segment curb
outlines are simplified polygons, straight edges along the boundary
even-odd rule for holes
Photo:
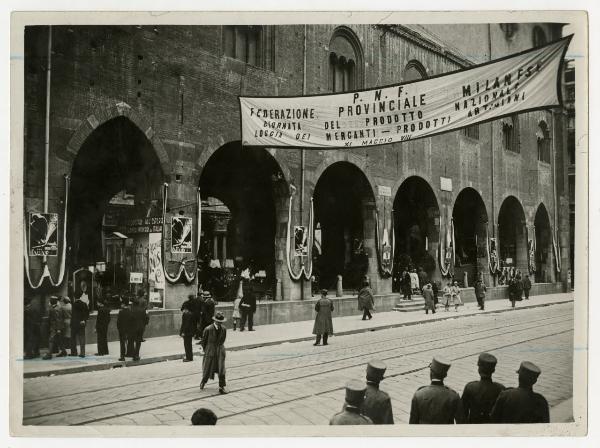
[[[36,372],[24,372],[23,377],[25,379],[97,371],[126,367],[135,367],[155,363],[182,359],[184,353],[174,353],[176,354],[160,355],[141,359],[140,361],[109,362],[102,364],[98,364],[65,368],[60,368],[52,371]],[[512,307],[506,309],[467,313],[448,316],[442,316],[426,320],[388,324],[366,328],[359,328],[337,332],[334,334],[337,336],[349,335],[366,332],[384,330],[443,321],[485,314],[493,314],[513,311]],[[284,343],[294,343],[314,340],[314,336],[308,336],[298,337],[282,340],[271,341],[242,345],[227,348],[227,352],[246,350],[277,345]],[[568,299],[555,302],[520,306],[514,310],[531,309],[573,302],[573,299]],[[193,356],[201,356],[200,351],[195,351]]]

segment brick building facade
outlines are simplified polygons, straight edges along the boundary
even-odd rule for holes
[[[345,270],[356,253],[355,240],[368,260],[364,268],[377,294],[391,293],[395,278],[379,275],[375,246],[375,209],[381,218],[380,227],[390,227],[393,208],[398,255],[413,255],[415,267],[427,258],[437,260],[430,276],[441,279],[436,255],[440,238],[453,218],[463,264],[455,267],[455,276],[471,280],[475,266],[490,286],[496,281],[487,268],[486,237],[496,238],[504,263],[528,272],[527,239],[537,238],[536,281],[565,282],[569,256],[569,208],[567,182],[566,130],[562,112],[536,111],[421,140],[369,148],[331,150],[251,149],[241,148],[238,95],[300,95],[368,88],[435,75],[512,54],[562,37],[557,24],[476,24],[417,26],[382,25],[182,26],[52,26],[49,147],[48,210],[62,215],[65,195],[64,174],[71,174],[70,202],[75,208],[69,212],[67,276],[83,263],[87,236],[101,231],[102,212],[90,232],[81,216],[87,213],[82,201],[105,211],[110,198],[123,190],[135,191],[148,217],[159,213],[162,184],[168,182],[167,220],[180,212],[195,219],[197,190],[226,204],[238,221],[230,231],[236,242],[214,238],[215,258],[232,246],[242,263],[263,261],[270,288],[284,301],[310,296],[311,283],[292,280],[285,260],[289,196],[294,191],[292,223],[308,225],[311,196],[314,202],[315,220],[323,224],[323,267],[338,265]],[[49,27],[27,27],[25,35],[25,211],[42,211],[44,199],[44,155]],[[178,308],[188,293],[196,292],[197,281],[167,283],[165,308]],[[319,272],[322,287],[335,288],[338,271]],[[185,257],[165,251],[164,261],[172,272]],[[31,277],[39,278],[42,269],[39,258],[30,258]],[[49,271],[56,277],[59,257],[48,257]],[[554,253],[560,253],[561,273],[556,273]],[[555,230],[560,251],[552,250],[552,234]],[[392,195],[379,195],[380,187],[388,187]],[[66,294],[68,279],[57,290]],[[350,279],[342,279],[345,285],[355,287]],[[344,199],[344,207],[334,208]]]

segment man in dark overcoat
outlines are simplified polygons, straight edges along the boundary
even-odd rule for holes
[[[199,389],[203,390],[208,379],[214,379],[215,372],[219,379],[219,393],[224,394],[228,393],[226,389],[226,373],[225,364],[226,352],[224,344],[226,337],[226,329],[223,325],[226,320],[221,312],[217,312],[213,319],[213,323],[205,328],[203,332],[202,345],[204,352],[202,367],[203,374]]]
[[[111,316],[110,315],[110,308],[106,306],[103,301],[97,301],[98,310],[95,329],[97,336],[97,346],[98,352],[94,355],[99,356],[108,355],[109,353],[107,341],[107,336],[108,328]]]
[[[431,385],[420,387],[414,394],[411,405],[409,424],[450,424],[463,422],[463,415],[461,403],[458,393],[443,384],[443,383],[451,364],[435,356],[430,365],[430,371]]]
[[[422,293],[425,302],[424,307],[426,314],[429,314],[430,309],[434,315],[436,311],[434,300],[434,295],[431,283],[428,282],[423,286]]]
[[[480,310],[484,310],[486,293],[487,289],[481,278],[478,278],[474,286],[474,290],[477,302],[480,309]]]
[[[525,277],[523,281],[523,289],[524,295],[526,300],[529,300],[529,296],[532,285],[530,278],[528,274],[525,274]]]
[[[120,354],[119,361],[125,361],[126,351],[127,351],[128,339],[129,334],[132,323],[131,314],[131,310],[129,306],[129,302],[127,296],[122,298],[121,306],[117,318],[117,329],[119,334],[120,350]]]
[[[202,335],[204,329],[212,324],[215,311],[216,302],[213,300],[212,295],[209,290],[205,290],[202,294],[201,315],[201,320],[200,329]]]
[[[54,296],[50,296],[50,306],[48,311],[49,333],[49,349],[47,354],[42,359],[47,360],[52,359],[52,353],[56,347],[60,352],[58,356],[66,356],[66,352],[63,345],[63,339],[62,335],[64,330],[64,319],[62,309],[58,303],[58,297]]]
[[[374,310],[374,301],[373,292],[369,284],[369,280],[364,280],[361,288],[358,294],[358,307],[359,311],[363,311],[362,320],[370,319],[372,318],[371,311]]]
[[[366,390],[366,388],[360,381],[351,381],[346,385],[345,396],[345,402],[342,411],[333,416],[330,421],[330,425],[358,425],[373,424],[372,420],[368,417],[361,414],[361,408],[363,404]]]
[[[188,362],[193,361],[193,355],[192,342],[194,335],[196,331],[195,318],[191,309],[193,305],[191,301],[187,300],[189,301],[184,302],[183,307],[182,321],[180,329],[180,335],[183,339],[184,344],[185,356],[182,362]]]
[[[316,316],[313,328],[313,335],[316,335],[316,340],[314,344],[315,346],[319,345],[321,341],[321,337],[323,337],[323,345],[328,345],[328,336],[333,334],[332,313],[334,309],[333,303],[327,296],[328,291],[324,288],[321,292],[321,297],[315,305]]]
[[[518,388],[508,388],[500,393],[491,412],[491,421],[494,423],[549,423],[549,409],[547,400],[540,394],[533,391],[533,385],[536,383],[541,371],[536,365],[527,361],[523,361],[517,371],[519,384]]]
[[[131,322],[130,331],[128,337],[128,343],[132,343],[133,347],[133,352],[129,352],[133,357],[133,361],[139,361],[140,357],[139,355],[145,327],[148,320],[147,317],[147,312],[144,303],[140,303],[136,301],[131,306]]]
[[[505,388],[502,384],[492,381],[492,375],[498,360],[493,355],[486,353],[480,353],[478,360],[478,371],[480,376],[480,380],[467,383],[464,389],[461,399],[466,423],[482,424],[487,423],[491,423],[490,417],[490,413],[498,396]]]
[[[242,287],[242,299],[239,307],[241,314],[240,331],[244,331],[247,320],[248,324],[248,330],[253,332],[253,317],[257,306],[255,293],[249,279],[242,277],[240,280]]]
[[[79,298],[75,300],[72,306],[71,329],[71,356],[77,356],[77,344],[80,348],[79,356],[83,358],[85,357],[85,343],[86,345],[85,330],[86,324],[89,317],[89,307],[81,298],[86,296],[83,293]]]
[[[374,424],[394,424],[393,414],[390,395],[380,389],[380,383],[383,379],[387,367],[381,360],[373,360],[367,364],[366,376],[367,384],[365,398],[362,407],[362,414],[370,418]]]

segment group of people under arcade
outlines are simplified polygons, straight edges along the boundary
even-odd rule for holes
[[[48,360],[52,359],[54,354],[58,357],[73,356],[86,357],[86,329],[90,314],[90,305],[85,288],[72,303],[69,297],[50,296],[49,300],[47,334],[48,338],[48,351],[41,359]],[[148,303],[144,293],[141,289],[136,295],[115,296],[111,297],[111,302],[116,300],[121,304],[116,321],[116,325],[120,342],[120,356],[119,361],[125,361],[126,356],[136,361],[140,360],[140,349],[145,329],[149,321],[147,311]],[[26,299],[24,322],[25,359],[32,359],[40,356],[40,347],[42,327],[41,310],[39,303]],[[97,313],[94,331],[97,338],[97,353],[93,356],[103,356],[109,354],[108,343],[108,332],[111,319],[111,310],[104,299],[98,299],[96,303]],[[71,353],[66,353],[68,347]]]
[[[549,423],[549,407],[546,399],[532,389],[542,371],[530,361],[523,361],[518,368],[518,387],[507,387],[491,379],[497,364],[496,357],[488,353],[481,353],[478,359],[479,380],[470,382],[465,386],[462,395],[445,385],[444,381],[451,366],[450,363],[435,356],[429,366],[431,383],[417,389],[412,398],[410,411],[409,424],[432,424]],[[342,410],[331,418],[330,425],[394,424],[391,396],[379,388],[387,368],[381,360],[373,360],[366,367],[366,385],[356,380],[350,381],[345,387],[345,401]]]

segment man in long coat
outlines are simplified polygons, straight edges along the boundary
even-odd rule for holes
[[[480,309],[480,310],[484,310],[486,293],[487,289],[481,278],[478,278],[474,286],[474,290],[477,302]]]
[[[200,333],[203,334],[204,329],[209,326],[213,324],[213,317],[215,313],[215,306],[216,304],[212,297],[211,293],[207,290],[202,292],[201,313]]]
[[[362,287],[358,294],[358,309],[363,312],[362,320],[371,319],[372,317],[370,311],[374,309],[374,301],[372,289],[370,287],[369,283],[366,279],[363,283]]]
[[[374,424],[394,424],[393,414],[390,396],[379,388],[380,383],[383,379],[387,367],[381,360],[373,360],[367,364],[366,376],[367,384],[365,396],[362,408],[362,414],[370,418]]]
[[[66,352],[64,348],[62,335],[64,328],[64,320],[62,308],[58,304],[58,297],[54,296],[50,296],[50,306],[48,311],[49,333],[49,349],[47,354],[42,358],[46,360],[52,359],[53,348],[57,348],[61,351],[58,356],[66,356]]]
[[[328,336],[333,334],[332,312],[334,308],[333,302],[327,297],[327,290],[323,289],[321,292],[321,297],[317,302],[315,306],[316,315],[313,330],[313,334],[316,335],[316,341],[313,345],[319,345],[321,341],[321,337],[323,337],[323,345],[328,345]]]
[[[79,356],[83,358],[85,355],[85,344],[86,346],[85,331],[86,324],[89,317],[89,306],[81,299],[85,296],[85,292],[76,300],[75,300],[72,306],[71,329],[71,356],[77,356],[77,344],[80,348]]]
[[[119,361],[125,361],[126,352],[127,352],[128,339],[132,323],[131,316],[131,310],[129,306],[129,301],[127,297],[122,298],[121,306],[117,318],[117,329],[119,334],[120,350],[120,354]]]
[[[240,279],[242,291],[242,299],[239,307],[241,314],[240,331],[244,331],[247,320],[248,323],[248,331],[254,331],[253,326],[254,325],[253,318],[257,306],[254,291],[248,278],[242,277]]]
[[[409,424],[444,424],[463,423],[462,405],[458,393],[443,384],[443,381],[450,367],[450,363],[443,361],[439,357],[434,357],[430,365],[430,371],[431,385],[420,387],[414,394],[411,405]]]
[[[192,340],[196,331],[196,321],[191,308],[193,307],[192,300],[188,300],[182,304],[183,313],[182,316],[182,321],[180,329],[180,335],[183,339],[184,344],[185,356],[182,362],[188,362],[193,361],[193,355]]]
[[[436,311],[434,300],[434,295],[431,283],[428,283],[424,285],[422,292],[425,302],[424,308],[427,314],[428,314],[430,309],[434,315]]]
[[[478,370],[481,380],[469,382],[465,387],[461,398],[466,422],[478,424],[491,423],[490,417],[490,413],[498,396],[506,388],[502,384],[492,381],[492,375],[498,360],[493,355],[486,353],[481,353],[478,359]]]
[[[533,386],[537,381],[538,376],[541,374],[541,370],[534,364],[525,360],[521,364],[517,372],[519,376],[519,386],[516,388],[508,388],[500,393],[491,412],[491,419],[492,423],[549,423],[549,408],[546,400],[541,394],[533,392]]]
[[[107,335],[109,324],[111,317],[110,312],[110,308],[107,307],[104,302],[98,301],[97,305],[98,309],[95,329],[97,336],[97,346],[98,352],[94,355],[99,356],[108,355],[109,353],[107,341]]]
[[[140,357],[139,355],[145,327],[148,320],[147,317],[147,312],[143,303],[135,302],[131,306],[131,322],[130,331],[128,337],[128,351],[133,357],[133,361],[139,361]],[[133,347],[133,352],[129,351]]]
[[[226,320],[221,312],[217,312],[213,318],[213,323],[205,328],[203,332],[202,343],[204,354],[202,365],[203,374],[199,389],[203,390],[208,379],[214,379],[215,372],[219,379],[219,393],[224,394],[229,393],[226,389],[226,373],[225,364],[226,352],[224,344],[226,337],[226,328],[222,325]]]
[[[330,421],[330,425],[358,425],[373,424],[372,420],[368,417],[361,414],[361,408],[363,404],[366,390],[365,386],[361,383],[357,381],[351,381],[346,385],[345,400],[343,410],[332,417]]]

